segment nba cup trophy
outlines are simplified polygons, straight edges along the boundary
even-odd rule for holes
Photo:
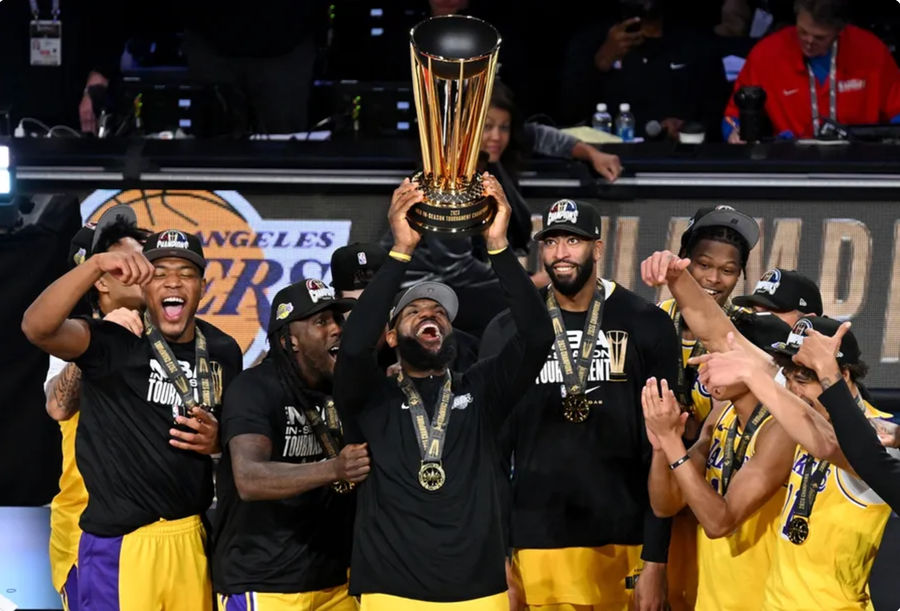
[[[418,24],[410,30],[411,61],[413,84],[423,163],[423,170],[413,175],[424,191],[425,199],[410,210],[408,220],[415,229],[445,234],[476,233],[492,221],[496,205],[492,197],[484,195],[477,166],[485,117],[490,101],[501,39],[496,29],[482,20],[464,16],[444,16],[431,18]]]

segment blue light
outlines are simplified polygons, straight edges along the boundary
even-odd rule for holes
[[[11,179],[9,170],[5,169],[0,170],[0,196],[5,195],[9,195],[11,190]]]

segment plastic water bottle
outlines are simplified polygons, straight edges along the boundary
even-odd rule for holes
[[[630,112],[630,103],[621,103],[619,107],[619,113],[615,122],[615,132],[617,136],[621,138],[623,142],[630,142],[634,140],[635,134],[635,116]]]
[[[607,110],[607,105],[604,103],[598,103],[596,106],[596,111],[592,117],[592,127],[597,130],[602,132],[611,133],[612,131],[612,117]]]

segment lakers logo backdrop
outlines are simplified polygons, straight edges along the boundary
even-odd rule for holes
[[[209,263],[205,273],[207,288],[201,300],[198,315],[235,338],[243,351],[245,365],[252,363],[266,347],[265,330],[269,316],[271,300],[280,288],[300,278],[315,278],[331,283],[330,258],[333,250],[348,243],[351,222],[347,220],[305,220],[263,219],[249,202],[235,191],[163,190],[98,190],[84,200],[81,209],[83,221],[96,221],[108,207],[118,204],[131,205],[137,216],[139,226],[155,232],[172,228],[195,234],[200,239]]]

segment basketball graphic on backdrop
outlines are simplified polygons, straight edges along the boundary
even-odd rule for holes
[[[333,250],[349,242],[350,220],[263,220],[252,205],[235,191],[175,190],[109,190],[96,191],[82,203],[82,216],[85,221],[96,221],[108,207],[121,204],[130,206],[136,213],[138,226],[155,232],[173,228],[196,235],[201,241],[208,264],[204,274],[207,284],[198,309],[198,316],[223,330],[236,340],[245,356],[245,363],[252,362],[265,347],[265,329],[268,319],[271,299],[280,288],[301,277],[311,277],[330,282],[330,257]]]

